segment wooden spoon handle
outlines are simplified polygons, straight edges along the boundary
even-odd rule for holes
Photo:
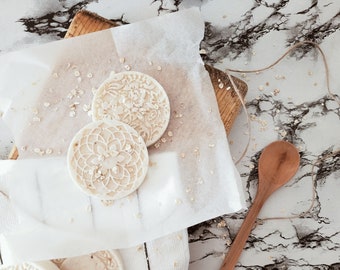
[[[224,260],[220,270],[233,270],[240,256],[255,222],[260,211],[265,201],[264,196],[259,196],[258,193],[245,219],[242,224],[238,233],[229,249],[229,250]]]

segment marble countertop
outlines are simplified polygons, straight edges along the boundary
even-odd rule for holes
[[[340,190],[340,154],[335,152],[339,150],[340,118],[340,106],[327,92],[325,70],[321,55],[314,47],[306,45],[296,49],[278,64],[268,70],[251,74],[245,73],[234,74],[246,82],[249,88],[246,98],[247,109],[250,116],[251,135],[248,131],[245,113],[240,113],[229,137],[232,154],[236,160],[240,157],[250,135],[250,144],[245,156],[237,166],[242,178],[248,205],[254,200],[257,184],[257,160],[263,147],[275,140],[288,140],[299,148],[301,159],[300,170],[288,184],[269,199],[260,214],[261,220],[251,234],[236,269],[340,269],[340,200],[338,195]],[[199,1],[183,0],[144,0],[136,1],[74,0],[18,1],[1,2],[0,28],[2,35],[0,43],[0,54],[63,38],[72,19],[78,10],[86,9],[114,21],[124,24],[196,6],[200,7],[205,23],[205,37],[200,47],[205,50],[204,61],[222,70],[229,69],[251,70],[262,68],[274,62],[291,46],[300,41],[308,40],[318,43],[327,57],[331,90],[339,101],[340,83],[338,72],[340,65],[340,55],[337,48],[340,43],[340,2],[336,0],[312,0],[308,1],[286,0],[267,1],[257,0],[234,1],[228,0],[203,0]],[[218,269],[228,248],[236,234],[246,214],[246,211],[209,220],[188,229],[191,259],[190,269]],[[13,143],[1,121],[0,156],[5,159]],[[315,165],[315,181],[312,177],[312,166],[315,160],[332,155]],[[315,190],[314,204],[310,208]]]

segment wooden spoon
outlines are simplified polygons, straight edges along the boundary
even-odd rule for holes
[[[299,168],[300,160],[299,154],[294,145],[285,141],[275,141],[267,146],[262,152],[258,164],[258,172],[259,180],[257,193],[253,203],[243,223],[226,256],[220,269],[221,270],[232,270],[235,266],[256,220],[259,213],[263,205],[267,199],[272,193],[285,184],[293,177]]]

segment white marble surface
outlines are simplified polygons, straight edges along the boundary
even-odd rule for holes
[[[271,63],[284,53],[288,47],[298,41],[309,40],[320,44],[328,59],[331,89],[338,98],[340,94],[340,80],[338,74],[340,59],[338,48],[340,41],[340,1],[312,0],[308,1],[290,0],[251,1],[211,0],[194,1],[188,0],[93,1],[59,0],[37,1],[6,0],[1,2],[0,28],[2,35],[0,42],[0,54],[62,38],[74,14],[81,9],[87,9],[107,18],[124,23],[129,23],[198,5],[206,22],[206,34],[201,46],[207,53],[203,60],[221,69],[234,68],[246,70],[261,68]],[[325,73],[320,53],[308,46],[297,50],[272,69],[256,74],[235,74],[248,83],[247,105],[251,118],[251,143],[246,155],[237,166],[241,174],[249,205],[254,198],[257,182],[257,159],[262,148],[273,140],[282,139],[290,141],[299,147],[302,160],[300,170],[291,182],[269,199],[260,215],[261,218],[280,216],[284,217],[302,213],[309,208],[312,196],[311,166],[316,159],[339,150],[340,118],[339,104],[327,95]],[[239,263],[237,269],[340,269],[340,200],[338,196],[340,189],[340,155],[338,154],[315,167],[317,173],[315,185],[317,197],[313,209],[299,218],[278,220],[266,220],[255,228],[248,241]],[[216,218],[188,229],[191,257],[190,269],[219,269],[223,257],[243,220],[245,212]],[[232,154],[237,159],[243,150],[248,137],[246,125],[245,114],[241,113],[236,122],[229,138]],[[11,138],[0,121],[0,155],[4,159],[12,145]]]

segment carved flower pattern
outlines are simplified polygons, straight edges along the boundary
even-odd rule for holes
[[[88,268],[86,269],[107,270],[123,270],[123,265],[121,260],[120,255],[117,251],[111,250],[107,250],[103,251],[99,251],[86,255],[74,257],[67,258],[62,261],[59,265],[60,270],[69,269],[73,269],[77,266],[77,269],[83,269]]]
[[[79,186],[87,193],[105,199],[118,199],[128,195],[138,188],[145,178],[148,166],[148,154],[146,146],[140,135],[131,126],[115,120],[102,120],[89,124],[80,130],[73,139],[69,148],[68,155],[69,169],[72,177]]]
[[[153,78],[145,74],[138,72],[131,71],[129,72],[123,72],[114,74],[100,86],[94,97],[92,106],[93,120],[109,119],[113,119],[121,121],[130,125],[140,134],[148,147],[156,142],[164,133],[168,125],[170,117],[170,106],[168,97],[162,86]]]

